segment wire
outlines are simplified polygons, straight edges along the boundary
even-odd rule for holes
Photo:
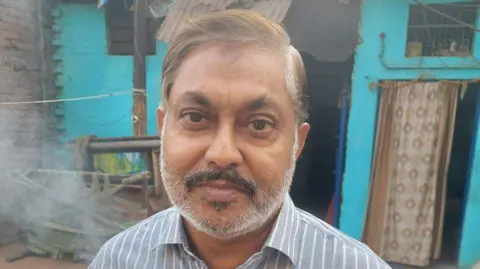
[[[383,89],[390,88],[398,88],[398,89],[402,88],[407,87],[414,84],[420,83],[425,80],[422,79],[422,78],[418,78],[413,80],[407,81],[395,81],[395,80],[379,82],[376,83],[372,86],[378,87]],[[445,84],[456,85],[460,86],[464,89],[469,84],[478,83],[480,82],[480,78],[475,78],[477,79],[465,80],[438,80],[437,82],[443,83]]]
[[[57,103],[63,102],[80,101],[85,100],[100,99],[115,96],[127,94],[131,94],[131,91],[122,91],[124,92],[119,92],[107,94],[94,95],[81,97],[69,98],[60,99],[48,100],[26,101],[14,102],[0,102],[0,106],[7,105],[17,105],[36,104]]]
[[[107,126],[115,124],[120,122],[126,118],[131,114],[131,113],[130,109],[129,111],[123,114],[122,115],[122,116],[116,119],[109,122],[98,123],[92,122],[91,122],[76,114],[71,111],[70,110],[69,115],[73,116],[73,117],[87,125],[94,126]]]

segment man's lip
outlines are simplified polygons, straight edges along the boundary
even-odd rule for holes
[[[218,189],[225,190],[229,190],[234,189],[243,192],[247,191],[243,188],[224,180],[216,180],[212,181],[204,182],[198,185],[201,187],[203,186]]]
[[[221,203],[226,203],[230,202],[235,199],[235,197],[239,195],[240,193],[239,191],[233,188],[223,188],[223,189],[207,186],[209,185],[204,185],[203,187],[202,185],[202,190],[205,196],[204,197],[206,201],[213,201]]]

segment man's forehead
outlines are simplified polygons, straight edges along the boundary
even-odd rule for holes
[[[276,79],[280,76],[284,77],[284,58],[279,54],[266,51],[266,50],[249,45],[238,46],[216,45],[203,45],[193,51],[183,62],[180,67],[176,81],[186,78],[197,78],[200,76],[211,76],[220,75],[230,77],[236,77],[247,76],[253,79],[262,80]]]
[[[222,55],[216,51],[217,47],[210,47],[203,51],[198,52],[187,59],[180,68],[178,76],[174,82],[170,96],[172,102],[194,102],[206,106],[216,103],[228,102],[235,103],[252,103],[248,106],[253,107],[270,105],[282,101],[281,95],[287,93],[284,81],[284,70],[282,60],[270,54],[263,54],[258,51],[248,52],[244,52],[241,57],[236,57],[224,59]]]

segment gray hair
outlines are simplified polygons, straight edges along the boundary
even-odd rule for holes
[[[290,43],[290,37],[284,28],[280,24],[266,18],[260,14],[253,11],[238,9],[233,9],[213,13],[192,19],[170,43],[164,62],[162,74],[162,104],[166,109],[168,105],[168,100],[172,86],[178,74],[178,71],[183,63],[190,53],[200,46],[208,44],[224,44],[255,45],[261,48],[280,53],[284,55],[285,65],[285,85],[291,96],[296,109],[298,122],[304,122],[308,117],[308,98],[306,94],[306,74],[302,58],[299,52]]]

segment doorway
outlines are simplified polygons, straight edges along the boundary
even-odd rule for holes
[[[470,84],[463,98],[459,96],[457,107],[455,124],[453,140],[450,161],[447,176],[447,185],[445,207],[442,247],[440,258],[438,262],[448,264],[458,264],[458,251],[460,247],[461,232],[463,224],[463,216],[465,211],[466,201],[466,194],[469,188],[470,168],[471,155],[473,150],[476,130],[477,128],[476,124],[479,111],[479,107],[477,106],[479,94],[480,84]]]
[[[478,115],[477,99],[478,99],[477,85],[472,85],[462,94],[459,85],[452,82],[397,82],[382,83],[373,166],[370,200],[364,237],[365,242],[386,261],[402,265],[394,268],[410,268],[403,265],[426,267],[442,265],[455,267],[458,262],[458,254],[465,201],[465,194],[468,187],[471,154]]]
[[[308,86],[307,91],[309,98],[309,117],[307,121],[311,126],[303,152],[297,162],[297,167],[291,193],[292,198],[298,207],[320,218],[325,219],[335,193],[343,174],[343,164],[344,148],[340,142],[342,136],[341,125],[346,123],[347,102],[343,102],[344,106],[342,110],[342,89],[349,85],[353,63],[353,57],[344,62],[336,63],[330,63],[320,62],[307,53],[301,53],[306,69]]]

